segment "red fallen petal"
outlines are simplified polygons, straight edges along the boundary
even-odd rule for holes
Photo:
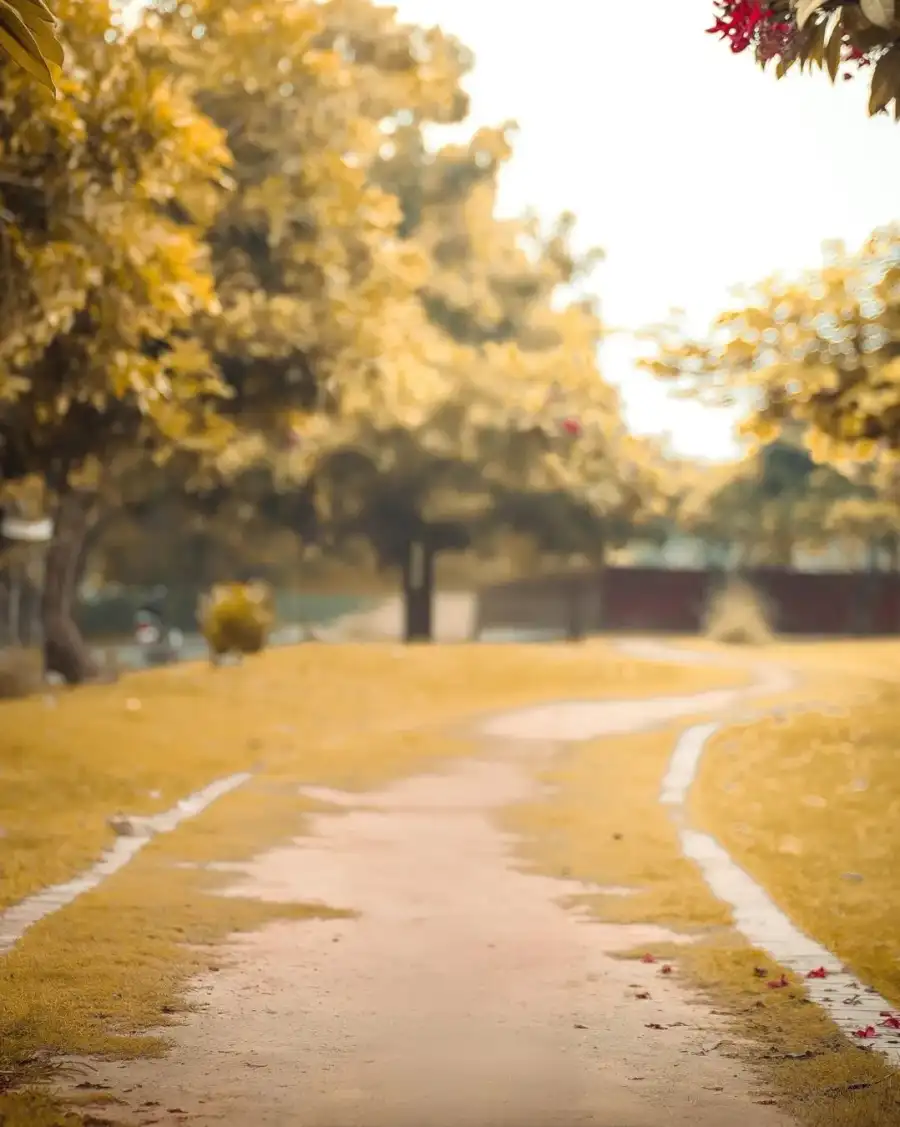
[[[894,1016],[890,1016],[880,1023],[884,1027],[892,1029],[900,1030],[900,1019]]]
[[[567,418],[562,422],[562,427],[565,432],[571,436],[576,436],[580,435],[582,428],[580,423],[577,419],[571,418]]]
[[[767,985],[771,989],[777,989],[789,986],[789,982],[783,973],[779,980],[769,981]]]
[[[652,964],[657,961],[655,957],[649,953],[645,953],[641,958],[641,962],[647,964]]]
[[[806,976],[809,979],[825,979],[828,975],[827,969],[823,967],[819,967],[808,972]]]
[[[661,974],[668,975],[672,973],[673,969],[671,965],[666,964],[661,967]]]
[[[862,1039],[872,1039],[878,1037],[878,1034],[874,1026],[869,1025],[863,1029],[853,1031],[853,1036]]]

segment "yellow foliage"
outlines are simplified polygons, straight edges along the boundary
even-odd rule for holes
[[[900,229],[891,227],[876,231],[858,253],[850,255],[833,247],[822,266],[791,282],[771,278],[754,287],[743,305],[719,315],[707,340],[696,341],[670,325],[655,333],[657,349],[646,365],[660,378],[673,379],[688,390],[721,401],[740,396],[753,403],[745,428],[765,441],[786,424],[798,425],[816,458],[836,463],[900,457],[900,370],[895,355],[900,334],[896,257],[900,246]]]
[[[68,61],[59,81],[61,98],[51,103],[26,74],[7,66],[0,77],[7,140],[0,179],[0,203],[6,216],[1,237],[5,296],[0,306],[0,366],[6,401],[2,417],[3,433],[22,461],[19,472],[43,474],[53,465],[56,485],[92,454],[106,461],[113,452],[139,442],[164,444],[196,434],[199,405],[223,391],[204,350],[184,343],[172,350],[147,344],[188,337],[196,314],[215,308],[214,286],[201,234],[218,205],[229,156],[224,135],[196,108],[189,88],[160,67],[150,66],[136,39],[115,34],[107,0],[62,0],[59,9]]]
[[[710,640],[726,644],[747,645],[761,645],[770,642],[773,637],[768,610],[760,594],[747,583],[732,581],[714,593],[705,612],[703,632]]]
[[[209,646],[213,659],[232,653],[243,655],[257,653],[264,649],[275,618],[273,595],[267,585],[259,583],[237,584],[217,584],[201,601],[198,611],[198,619],[202,633]]]

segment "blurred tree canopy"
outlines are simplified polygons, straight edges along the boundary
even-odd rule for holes
[[[197,109],[187,85],[147,59],[137,38],[117,36],[106,0],[65,0],[59,10],[65,26],[66,65],[59,79],[60,99],[51,102],[25,71],[7,65],[0,69],[0,141],[4,155],[0,181],[0,468],[6,480],[40,475],[58,499],[56,536],[48,557],[44,615],[48,664],[75,680],[90,673],[89,663],[70,622],[73,586],[89,522],[93,491],[103,469],[119,454],[141,446],[158,455],[171,447],[205,449],[219,441],[211,403],[228,392],[193,331],[199,312],[213,313],[219,305],[203,230],[214,220],[231,159],[224,134]]]
[[[786,425],[798,426],[816,460],[839,464],[875,461],[896,462],[900,453],[900,232],[891,228],[876,232],[858,254],[849,254],[837,243],[830,248],[822,266],[793,281],[773,277],[740,294],[733,308],[719,315],[706,338],[696,340],[675,323],[651,329],[656,351],[643,362],[648,370],[686,392],[712,402],[742,402],[749,408],[744,431],[762,442],[771,440]]]
[[[489,542],[502,527],[560,551],[596,557],[652,513],[663,471],[624,431],[617,397],[597,369],[600,314],[584,290],[600,254],[577,246],[574,217],[564,213],[553,225],[498,213],[498,175],[511,154],[512,126],[476,130],[468,141],[442,145],[433,130],[464,121],[469,107],[462,83],[473,62],[468,49],[441,31],[403,24],[393,10],[366,1],[200,0],[187,6],[161,0],[127,22],[106,0],[63,1],[59,8],[65,57],[45,46],[61,97],[50,100],[26,68],[0,67],[4,163],[0,175],[0,470],[5,483],[36,478],[45,484],[56,519],[45,584],[44,621],[48,665],[77,681],[94,672],[72,622],[71,606],[88,550],[100,535],[123,567],[131,529],[163,513],[181,533],[176,558],[206,577],[219,566],[201,555],[214,543],[235,566],[251,541],[300,557],[308,545],[367,539],[383,565],[398,567],[424,530],[433,550]]]
[[[722,38],[735,54],[751,49],[762,68],[774,63],[776,76],[781,78],[792,68],[826,71],[832,81],[851,79],[861,74],[869,76],[870,92],[868,111],[870,115],[891,112],[896,120],[900,120],[900,21],[897,0],[768,0],[714,0],[714,23],[709,32]]]
[[[685,462],[675,483],[677,500],[674,513],[674,526],[706,544],[708,563],[724,567],[795,567],[799,552],[819,553],[843,538],[836,536],[832,513],[845,503],[856,502],[867,493],[864,487],[831,466],[814,462],[800,435],[790,429],[771,442],[754,448],[735,461],[705,468]]]

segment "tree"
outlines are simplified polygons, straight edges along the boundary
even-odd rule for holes
[[[290,586],[303,562],[305,550],[316,540],[318,530],[310,487],[281,490],[265,465],[253,465],[229,480],[220,479],[201,488],[189,488],[195,468],[194,459],[175,454],[164,467],[152,470],[145,457],[136,457],[130,467],[118,459],[115,497],[105,503],[91,545],[89,568],[95,583],[142,587],[163,586],[183,590],[192,607],[199,593],[216,584],[255,575],[280,586]]]
[[[56,22],[52,13],[42,0],[5,0],[0,7],[0,52],[40,84],[55,94],[55,85],[51,68],[61,67],[63,63],[63,50],[56,33]]]
[[[825,527],[833,539],[862,553],[869,568],[874,569],[880,563],[887,563],[893,571],[900,570],[900,467],[885,461],[878,461],[850,466],[848,487],[829,509],[825,517]]]
[[[255,429],[268,445],[288,447],[296,477],[304,477],[330,439],[330,424],[320,416],[371,412],[377,408],[378,386],[419,379],[423,360],[416,346],[417,308],[414,295],[427,265],[419,252],[398,237],[402,216],[396,198],[375,183],[372,170],[384,139],[383,120],[407,113],[422,121],[455,120],[462,111],[453,43],[441,34],[398,23],[393,11],[362,0],[329,0],[325,4],[274,1],[262,17],[256,0],[201,0],[193,5],[151,13],[138,33],[145,48],[164,58],[194,86],[200,106],[226,132],[234,159],[234,189],[209,235],[221,311],[201,320],[199,330],[232,393],[230,408],[246,433]]]
[[[891,229],[875,233],[858,255],[849,255],[834,245],[823,266],[792,282],[774,277],[743,293],[738,306],[718,316],[707,339],[693,339],[676,324],[658,327],[649,334],[656,342],[656,352],[642,364],[659,378],[674,381],[679,389],[714,403],[743,401],[749,407],[743,430],[761,442],[771,441],[785,425],[797,425],[817,460],[842,463],[848,460],[896,459],[900,452],[900,247],[897,230]]]
[[[711,559],[725,566],[794,566],[799,549],[821,550],[829,545],[829,516],[834,506],[859,493],[858,488],[833,467],[816,465],[803,444],[802,435],[789,432],[773,442],[755,449],[736,462],[709,467],[686,478],[678,514],[680,526],[706,543]]]
[[[595,249],[578,254],[573,247],[574,218],[566,213],[546,231],[532,217],[500,218],[497,211],[497,178],[512,153],[512,125],[477,130],[467,142],[430,148],[419,120],[406,118],[390,123],[391,140],[382,146],[374,176],[399,199],[403,216],[400,231],[430,264],[417,292],[422,320],[417,331],[433,376],[415,397],[395,403],[381,427],[365,427],[332,464],[339,474],[322,478],[344,523],[355,531],[364,526],[384,559],[401,569],[407,589],[409,633],[427,636],[433,554],[445,547],[481,546],[504,531],[531,538],[537,550],[600,559],[644,502],[650,473],[627,445],[617,397],[598,371],[596,357],[602,326],[593,301],[578,292],[600,257]],[[422,574],[425,593],[415,595],[408,582],[412,574]],[[423,569],[408,566],[412,556],[425,559]]]
[[[72,620],[72,605],[95,507],[96,487],[102,468],[123,452],[141,448],[161,456],[174,447],[208,450],[219,440],[212,403],[225,392],[205,351],[191,333],[198,312],[214,313],[216,299],[201,233],[216,215],[229,158],[223,134],[197,110],[186,85],[146,58],[137,39],[113,36],[112,12],[105,0],[66,0],[61,7],[69,65],[60,80],[61,100],[51,104],[25,74],[7,67],[0,71],[0,141],[5,156],[0,178],[0,253],[4,262],[0,328],[0,467],[6,480],[40,475],[55,498],[55,534],[47,556],[43,611],[45,654],[48,667],[75,682],[97,672]]]
[[[223,409],[239,430],[237,437],[194,483],[208,501],[221,495],[224,478],[240,497],[245,484],[235,479],[265,470],[270,503],[289,512],[291,495],[304,495],[318,464],[359,426],[391,426],[414,417],[438,377],[421,332],[426,322],[416,295],[429,264],[423,250],[400,237],[402,214],[395,197],[373,176],[387,122],[409,117],[423,123],[457,121],[467,108],[458,80],[471,60],[449,36],[398,22],[393,11],[362,0],[271,4],[263,21],[253,0],[202,0],[193,6],[151,11],[135,33],[144,51],[185,78],[203,108],[226,133],[233,156],[233,190],[208,236],[220,308],[196,319],[196,327],[230,393]]]
[[[896,0],[772,0],[715,0],[715,24],[708,30],[728,42],[733,52],[739,54],[751,48],[762,68],[775,62],[777,77],[781,78],[792,68],[826,70],[832,81],[852,78],[861,71],[870,74],[869,115],[892,111],[896,120],[900,120],[900,23]]]

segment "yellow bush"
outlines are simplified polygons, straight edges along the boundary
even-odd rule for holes
[[[704,635],[714,641],[735,645],[764,645],[773,639],[770,614],[762,595],[750,585],[739,580],[732,580],[714,593],[706,609],[704,620]]]
[[[264,649],[275,619],[274,602],[271,590],[266,584],[253,582],[246,584],[216,584],[201,601],[198,611],[198,619],[202,633],[209,646],[211,654],[214,659],[230,653],[243,654],[257,653]]]

